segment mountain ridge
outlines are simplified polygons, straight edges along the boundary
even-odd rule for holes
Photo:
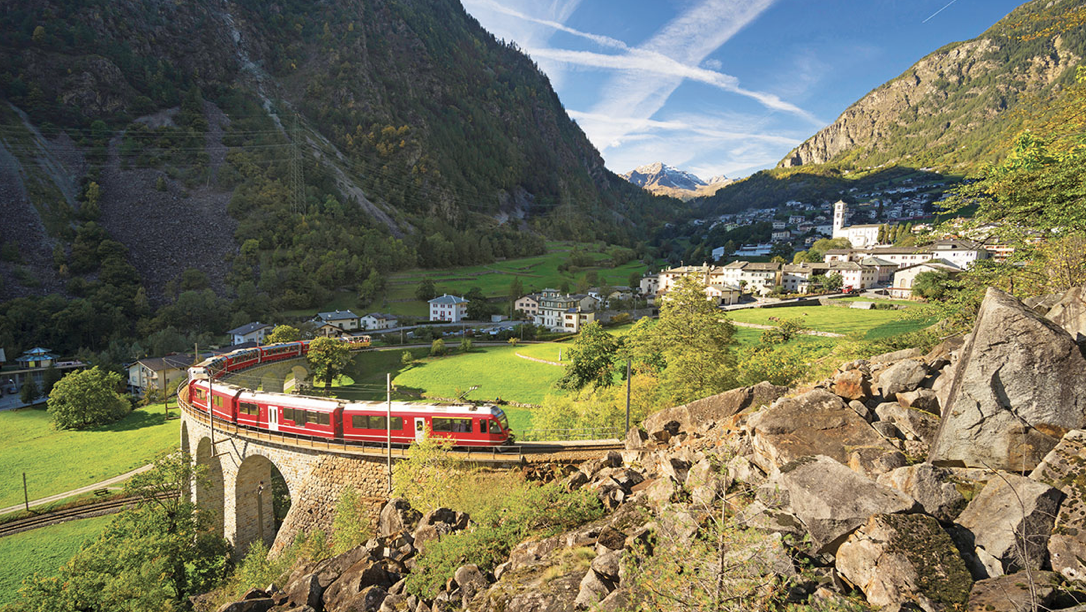
[[[687,200],[697,197],[711,195],[719,189],[733,181],[723,175],[717,175],[706,181],[692,173],[660,162],[655,162],[639,166],[629,172],[618,175],[622,178],[656,195],[665,195]]]

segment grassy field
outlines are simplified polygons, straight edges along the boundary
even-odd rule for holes
[[[139,408],[116,424],[84,431],[57,431],[52,428],[50,417],[44,408],[0,412],[0,436],[5,442],[0,456],[0,508],[22,502],[22,473],[26,472],[31,500],[82,487],[124,473],[148,463],[160,452],[178,444],[179,420],[164,422],[162,405]],[[175,404],[171,414],[178,415]]]
[[[52,575],[77,552],[85,541],[96,538],[113,517],[106,516],[96,518],[72,521],[0,538],[0,566],[5,568],[0,574],[0,605],[18,600],[18,590],[24,578],[37,574]]]
[[[767,325],[777,324],[773,319],[801,319],[808,328],[813,330],[845,334],[863,333],[869,340],[919,330],[932,322],[905,318],[905,312],[898,310],[864,310],[830,306],[796,306],[792,307],[765,309],[748,309],[729,312],[728,317],[735,321]]]
[[[590,244],[579,244],[552,240],[546,244],[549,252],[539,256],[502,261],[489,264],[448,269],[414,269],[390,275],[384,294],[365,309],[358,309],[355,293],[338,293],[320,308],[289,311],[283,315],[298,317],[310,316],[317,311],[352,309],[358,314],[364,314],[359,310],[388,312],[399,315],[424,318],[428,316],[428,306],[414,297],[415,290],[422,280],[428,278],[433,280],[438,294],[445,293],[463,295],[472,287],[479,287],[487,297],[506,297],[514,278],[520,279],[526,293],[549,287],[557,288],[565,281],[573,287],[592,270],[596,271],[600,283],[612,285],[627,285],[632,273],[643,274],[648,267],[636,260],[615,268],[609,267],[608,247],[602,243]],[[582,269],[575,273],[560,272],[557,267],[567,261],[574,248],[581,248],[600,265]]]

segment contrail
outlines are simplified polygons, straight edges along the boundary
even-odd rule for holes
[[[937,15],[956,2],[958,0],[951,0],[950,2],[924,20],[923,19],[922,24],[925,23]]]

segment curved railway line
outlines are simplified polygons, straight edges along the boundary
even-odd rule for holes
[[[117,513],[140,502],[141,498],[137,496],[131,496],[118,499],[107,500],[64,509],[46,512],[41,514],[0,524],[0,537],[12,535],[30,530],[79,519],[92,518]]]

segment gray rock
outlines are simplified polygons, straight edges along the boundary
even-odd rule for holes
[[[1046,317],[1051,321],[1065,330],[1078,342],[1086,338],[1086,287],[1075,287],[1066,292],[1059,301],[1047,313]]]
[[[1028,309],[1012,296],[990,287],[979,311],[974,329],[967,340],[955,369],[954,380],[943,408],[942,424],[929,458],[932,463],[996,469],[1019,472],[1032,470],[1056,444],[1066,431],[1086,426],[1086,358],[1066,331]]]
[[[811,537],[814,551],[818,554],[834,552],[850,533],[864,523],[874,514],[892,514],[917,510],[919,506],[913,499],[898,491],[881,485],[853,471],[829,457],[821,456],[808,456],[782,467],[759,491],[759,495],[768,488],[773,487],[785,494],[784,508],[800,520]],[[771,505],[780,500],[772,500]]]
[[[973,534],[975,546],[984,549],[987,553],[1000,560],[1004,573],[1010,573],[1026,568],[1041,569],[1047,561],[1047,544],[1063,494],[1059,490],[1026,477],[1004,472],[991,479],[985,487],[969,504],[958,518],[957,523]]]
[[[882,485],[891,487],[904,493],[919,502],[926,512],[941,521],[948,522],[953,521],[966,506],[966,501],[955,485],[949,481],[950,473],[943,469],[935,467],[926,463],[899,468],[879,476],[877,482]]]
[[[484,591],[490,586],[484,574],[480,570],[477,565],[470,564],[462,566],[455,571],[454,579],[462,592],[462,596],[465,602],[471,600],[475,595]]]
[[[923,361],[916,359],[907,359],[896,363],[880,373],[878,377],[878,385],[881,395],[887,400],[893,400],[897,393],[916,390],[927,375],[927,371]]]
[[[379,562],[366,559],[357,563],[349,568],[325,589],[322,599],[326,612],[336,612],[350,610],[359,601],[359,597],[362,593],[375,586],[380,587],[380,600],[373,609],[379,608],[387,589],[394,583],[388,572],[384,561]],[[377,595],[372,595],[360,601],[371,602],[377,599]]]
[[[939,402],[937,394],[935,390],[922,388],[914,391],[899,392],[896,397],[899,404],[904,407],[922,411],[938,416],[941,414]]]
[[[922,354],[920,350],[916,348],[910,348],[882,354],[869,358],[868,361],[872,364],[887,364],[909,359],[919,358]]]
[[[343,602],[340,607],[332,608],[326,606],[325,612],[380,612],[385,601],[388,596],[386,590],[381,586],[375,585],[367,587]]]
[[[1065,496],[1060,506],[1048,544],[1051,568],[1071,580],[1086,582],[1086,468],[1086,430],[1073,430],[1067,433],[1031,474],[1031,478],[1059,489]]]
[[[968,607],[969,612],[1020,612],[1030,610],[1049,609],[1058,594],[1058,575],[1053,572],[1041,571],[1023,572],[977,581],[971,589]]]
[[[564,487],[568,490],[574,490],[578,489],[589,481],[589,477],[584,473],[578,470],[571,473],[563,482]]]
[[[873,479],[881,475],[907,465],[907,460],[904,454],[899,451],[888,452],[880,448],[864,447],[852,451],[849,456],[848,467],[854,471]]]
[[[658,478],[644,490],[644,494],[649,503],[658,506],[670,502],[679,489],[673,480],[669,478]]]
[[[267,612],[275,605],[273,600],[269,598],[254,598],[225,604],[218,609],[217,612]]]
[[[378,522],[378,537],[386,537],[402,531],[411,531],[420,518],[420,513],[413,509],[406,500],[399,498],[393,498],[382,508]]]
[[[317,574],[313,573],[309,573],[298,578],[287,584],[285,591],[289,602],[298,605],[307,605],[316,608],[320,607],[321,603],[321,599],[324,589],[320,583]]]
[[[840,546],[836,553],[836,567],[842,576],[863,591],[869,603],[882,606],[915,601],[926,610],[939,610],[963,606],[967,601],[973,581],[951,539],[934,518],[920,514],[906,515],[880,515],[872,517]]]
[[[848,403],[848,406],[862,418],[869,423],[875,420],[874,414],[871,411],[864,403],[857,400],[853,400]]]
[[[625,441],[625,446],[626,450],[644,450],[648,445],[649,435],[639,427],[635,426],[628,429]]]
[[[875,410],[881,422],[891,422],[905,435],[906,439],[919,440],[929,446],[933,443],[938,431],[940,420],[930,413],[904,407],[898,402],[880,403]]]
[[[887,421],[877,421],[871,424],[873,428],[879,435],[888,440],[893,440],[902,438],[903,434],[894,423]]]
[[[771,407],[752,414],[745,426],[752,440],[753,455],[752,460],[767,474],[790,462],[809,455],[824,455],[845,465],[849,460],[849,455],[856,449],[869,447],[887,453],[894,453],[898,451],[884,439],[863,419],[837,396],[820,388],[798,396],[780,400]]]
[[[751,486],[758,486],[765,482],[766,475],[761,469],[756,466],[747,458],[743,456],[737,456],[730,459],[727,465],[728,477],[730,481],[736,481],[744,483]]]
[[[608,549],[601,553],[592,561],[591,568],[598,574],[604,578],[608,579],[617,583],[619,576],[619,571],[621,566],[622,554],[622,550],[612,550]]]
[[[763,382],[754,386],[734,389],[718,395],[694,401],[686,405],[666,409],[653,414],[642,423],[649,436],[659,439],[658,432],[667,431],[671,437],[680,432],[692,432],[698,429],[727,419],[747,409],[769,404],[786,393],[788,389]],[[675,423],[673,430],[668,429],[668,423]]]
[[[661,473],[671,479],[677,484],[682,485],[686,480],[690,467],[690,463],[685,460],[673,457],[666,457],[659,463],[659,469]]]

